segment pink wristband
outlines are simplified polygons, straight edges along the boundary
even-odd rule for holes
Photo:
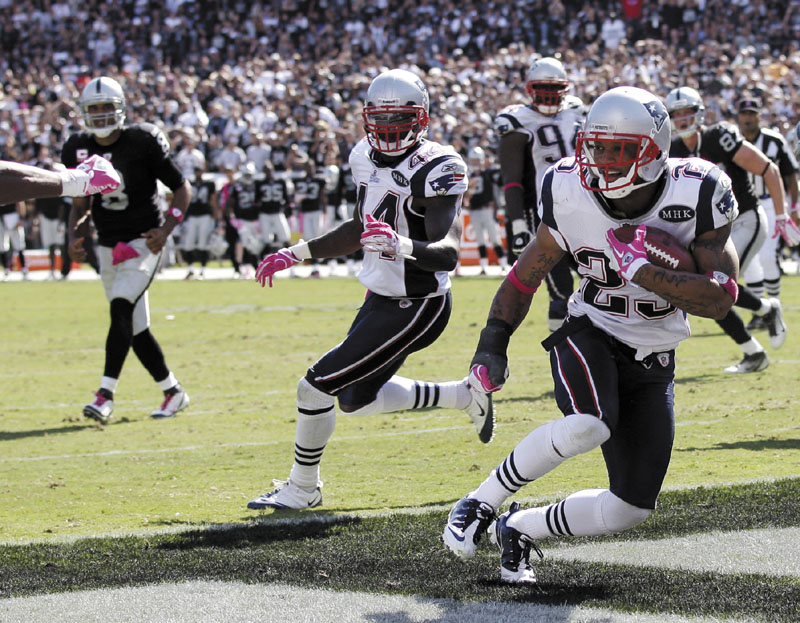
[[[736,282],[727,275],[719,271],[710,271],[706,273],[706,275],[720,284],[726,292],[728,292],[732,297],[735,304],[738,299],[738,286]]]
[[[534,294],[538,290],[538,286],[533,288],[525,285],[519,278],[516,273],[516,267],[517,263],[515,262],[511,269],[508,273],[506,279],[508,281],[517,289],[521,292],[525,294]]]
[[[178,223],[182,222],[184,218],[184,214],[181,210],[176,207],[171,207],[168,212],[171,215],[176,219]]]
[[[512,182],[507,184],[503,187],[504,192],[505,191],[511,188],[523,188],[523,184],[516,182]]]

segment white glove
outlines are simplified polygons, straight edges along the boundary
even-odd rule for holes
[[[775,230],[772,237],[775,238],[779,236],[782,236],[787,245],[791,247],[795,246],[800,243],[800,229],[786,213],[780,215],[776,215]]]
[[[366,220],[363,233],[361,235],[360,241],[365,250],[370,251],[377,252],[412,260],[415,259],[411,254],[413,251],[413,241],[410,239],[395,232],[389,224],[376,219],[370,214],[366,214]]]

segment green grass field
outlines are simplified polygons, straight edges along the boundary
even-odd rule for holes
[[[320,527],[279,528],[281,538],[265,535],[275,514],[246,510],[247,501],[270,486],[271,479],[287,477],[292,460],[296,383],[308,365],[342,338],[364,294],[355,279],[279,280],[271,291],[238,281],[156,282],[151,289],[152,330],[164,348],[168,363],[191,395],[191,407],[173,420],[151,421],[147,414],[160,402],[160,392],[133,355],[129,356],[115,400],[115,420],[104,428],[83,419],[80,411],[100,382],[108,311],[99,282],[5,283],[0,288],[4,318],[0,371],[0,466],[2,555],[17,561],[0,572],[0,596],[142,582],[137,574],[122,571],[99,581],[81,565],[81,542],[64,546],[64,539],[141,532],[137,538],[86,542],[131,555],[144,543],[158,543],[145,563],[159,566],[158,552],[189,551],[185,567],[170,553],[158,581],[196,577],[255,577],[229,568],[225,554],[245,542],[260,552],[258,561],[275,572],[255,574],[259,581],[288,578],[281,571],[303,567],[292,559],[292,543],[331,552],[352,547],[347,539],[364,540],[376,550],[363,554],[356,579],[330,582],[334,587],[473,599],[537,601],[518,590],[463,593],[457,587],[420,590],[419,585],[446,556],[438,537],[448,506],[478,484],[533,427],[559,416],[553,401],[548,359],[538,342],[546,336],[545,297],[538,297],[526,324],[515,334],[510,351],[511,377],[497,399],[498,428],[493,443],[483,446],[463,412],[444,410],[405,412],[362,418],[340,416],[322,463],[325,503],[319,516],[331,518],[356,514],[363,518]],[[800,471],[800,422],[795,399],[800,347],[800,278],[786,278],[782,298],[790,334],[782,350],[769,352],[772,364],[763,374],[723,375],[722,369],[740,358],[738,348],[710,321],[693,318],[694,336],[679,348],[676,393],[677,430],[672,462],[665,484],[665,519],[649,519],[641,530],[681,518],[684,489],[703,485],[724,493],[730,484],[783,479],[778,489],[787,512],[760,516],[754,503],[748,521],[709,514],[709,527],[722,530],[765,525],[800,526],[797,507]],[[454,312],[447,330],[434,346],[410,358],[401,374],[425,380],[449,380],[464,377],[499,280],[461,278],[454,283]],[[554,587],[540,602],[576,601],[633,610],[659,611],[649,597],[602,596],[592,589],[599,574],[610,573],[609,587],[624,586],[632,571],[585,565],[572,576],[557,563],[547,562]],[[520,493],[519,499],[548,500],[576,490],[608,484],[599,451],[571,460]],[[379,536],[391,531],[382,516],[412,508],[423,509],[404,520],[421,555],[429,552],[433,569],[403,583],[409,567]],[[728,579],[734,598],[761,586],[770,602],[797,606],[798,581]],[[227,522],[241,525],[218,550],[209,536],[154,536],[162,528],[198,529]],[[664,602],[665,612],[737,613],[731,604],[704,606],[699,594],[683,609],[675,599]],[[388,555],[395,583],[388,587],[368,581],[371,559]],[[42,556],[75,557],[69,570],[62,566],[32,582],[24,570],[39,567]],[[486,556],[479,567],[470,567],[467,583],[491,576],[496,557]],[[764,612],[748,605],[740,612],[777,620],[794,620],[777,606]],[[297,584],[313,583],[313,572],[300,570]],[[663,580],[661,572],[647,571],[642,582]],[[749,499],[756,493],[745,487],[739,495]],[[668,587],[684,582],[666,577]],[[269,554],[278,538],[280,553]],[[563,583],[583,588],[568,592]],[[46,543],[24,546],[30,539]],[[720,504],[732,512],[736,504]]]

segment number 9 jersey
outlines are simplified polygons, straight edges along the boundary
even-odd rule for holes
[[[564,107],[554,115],[545,115],[536,111],[528,105],[517,104],[508,106],[498,113],[494,125],[497,135],[501,137],[512,132],[518,132],[526,135],[528,147],[523,177],[527,205],[533,211],[538,201],[538,194],[546,169],[563,158],[575,154],[576,134],[583,126],[586,114],[586,108],[578,97],[567,96],[564,101]]]
[[[366,138],[358,142],[349,155],[349,163],[357,193],[356,209],[364,223],[368,214],[389,224],[396,232],[413,240],[428,241],[425,225],[425,197],[457,196],[457,219],[460,212],[461,198],[468,188],[467,167],[460,155],[452,148],[433,141],[423,140],[400,161],[390,166],[377,164],[371,157],[371,148]],[[382,296],[404,298],[425,298],[446,293],[451,287],[448,271],[428,271],[401,257],[366,251],[359,279],[368,289]]]

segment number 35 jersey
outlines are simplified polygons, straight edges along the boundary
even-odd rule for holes
[[[120,175],[122,182],[117,190],[105,195],[97,194],[90,197],[92,216],[98,235],[99,243],[104,246],[113,246],[120,242],[129,242],[150,229],[161,226],[162,218],[157,199],[157,180],[161,180],[173,192],[185,182],[183,175],[170,158],[170,146],[167,139],[157,126],[146,123],[125,127],[116,142],[108,146],[100,146],[91,134],[84,132],[72,135],[62,148],[62,163],[70,169],[95,153],[109,159]]]
[[[394,166],[378,166],[371,156],[371,149],[366,139],[362,139],[351,151],[349,162],[357,193],[356,209],[364,223],[366,213],[391,225],[396,232],[413,240],[429,241],[425,227],[425,197],[457,196],[457,211],[460,212],[461,197],[468,188],[467,167],[460,155],[452,147],[425,140],[417,148]],[[423,298],[443,294],[451,288],[448,271],[430,271],[419,268],[413,261],[380,253],[365,252],[359,279],[369,290],[388,297],[409,298]]]
[[[634,218],[613,216],[611,207],[600,194],[583,189],[575,158],[566,158],[548,170],[545,176],[541,195],[540,216],[559,245],[574,257],[581,279],[579,287],[569,300],[569,313],[573,316],[588,315],[594,325],[637,350],[639,359],[653,352],[669,351],[691,334],[687,315],[654,293],[630,283],[613,270],[604,251],[609,247],[605,237],[607,230],[626,225],[647,225],[667,231],[689,248],[696,237],[730,223],[738,214],[738,207],[731,188],[731,180],[721,169],[709,162],[698,158],[668,158],[666,172],[651,206]]]

